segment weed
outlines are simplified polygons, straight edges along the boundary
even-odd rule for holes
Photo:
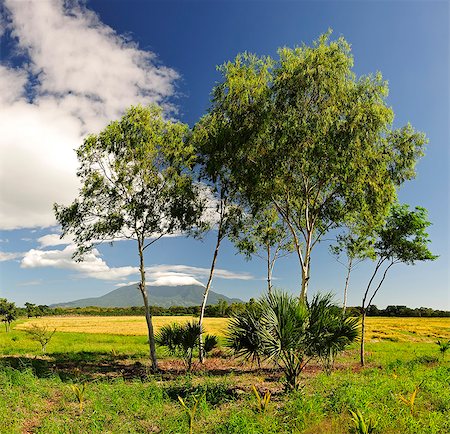
[[[85,385],[84,383],[80,386],[73,384],[70,385],[71,388],[74,393],[79,405],[80,412],[84,411],[83,410],[84,398],[85,389]]]
[[[423,382],[420,383],[420,384],[416,386],[416,387],[409,398],[405,398],[402,394],[399,394],[398,397],[402,403],[403,402],[408,407],[412,416],[414,416],[414,410],[415,400],[420,387],[421,386]]]
[[[445,357],[445,355],[448,350],[449,350],[450,346],[450,340],[447,341],[447,342],[439,340],[435,343],[439,346],[439,352],[440,350],[443,360]]]
[[[185,401],[182,397],[178,396],[178,399],[184,409],[184,410],[188,416],[189,428],[189,434],[193,434],[193,428],[195,419],[195,415],[199,404],[205,397],[206,396],[206,392],[199,398],[193,395],[192,398],[194,402],[193,406],[190,409],[187,405]]]
[[[358,434],[369,434],[375,432],[376,427],[378,423],[377,421],[373,421],[372,419],[369,419],[369,421],[365,421],[364,417],[359,409],[357,409],[356,412],[349,410],[352,416],[352,420],[355,426],[355,432]]]
[[[252,385],[252,389],[257,400],[258,411],[261,413],[265,412],[267,408],[271,398],[271,393],[270,391],[266,391],[263,397],[260,394],[254,385]]]

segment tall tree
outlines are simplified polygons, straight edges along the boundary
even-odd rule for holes
[[[208,138],[210,133],[211,119],[206,115],[194,126],[191,142],[195,148],[198,155],[199,168],[198,172],[199,178],[209,193],[209,211],[204,214],[203,224],[198,227],[204,232],[212,228],[216,230],[216,241],[208,278],[203,294],[199,320],[199,361],[203,364],[205,355],[203,341],[203,321],[209,292],[213,281],[217,259],[222,241],[228,236],[237,232],[241,219],[241,209],[236,203],[230,175],[223,164],[223,153],[221,149],[216,147]]]
[[[202,200],[193,181],[191,170],[195,160],[192,146],[187,143],[189,130],[186,125],[164,119],[160,108],[156,106],[145,107],[137,106],[129,108],[119,121],[111,122],[100,134],[88,136],[77,152],[80,167],[77,174],[82,184],[79,197],[68,207],[55,204],[55,215],[63,230],[62,236],[69,233],[73,234],[78,248],[75,257],[81,261],[84,254],[90,251],[96,243],[120,238],[135,240],[137,244],[140,278],[139,289],[142,294],[148,331],[150,355],[153,369],[158,368],[156,355],[154,333],[146,283],[144,252],[164,235],[186,230],[196,223],[202,211]]]
[[[293,49],[283,48],[279,50],[277,60],[244,53],[220,67],[224,79],[214,88],[212,104],[208,116],[210,120],[209,139],[221,151],[223,164],[241,194],[252,205],[270,202],[274,205],[291,233],[301,270],[301,299],[306,297],[310,274],[311,253],[327,232],[347,222],[354,215],[375,225],[382,222],[396,198],[396,188],[404,181],[414,176],[414,167],[426,141],[425,136],[415,131],[409,124],[399,129],[392,129],[393,112],[386,102],[388,87],[380,74],[358,77],[352,72],[353,62],[349,44],[342,38],[332,42],[328,32],[310,47],[305,45]]]
[[[365,290],[361,306],[362,322],[360,354],[360,361],[362,366],[364,366],[365,360],[364,353],[365,337],[365,321],[368,309],[371,305],[374,298],[385,280],[387,273],[393,265],[401,263],[408,265],[413,265],[419,261],[435,260],[437,256],[433,255],[428,248],[429,239],[426,230],[430,223],[427,219],[427,210],[421,207],[416,207],[414,211],[409,210],[409,206],[405,204],[403,205],[395,204],[392,208],[383,226],[377,232],[377,238],[374,244],[375,262],[375,268]],[[378,284],[375,284],[375,278],[380,273],[382,273]]]
[[[292,253],[294,246],[290,234],[287,230],[286,226],[279,216],[275,208],[271,207],[259,210],[254,213],[247,214],[243,220],[242,227],[239,233],[232,240],[240,252],[245,255],[246,259],[250,259],[254,256],[259,258],[266,262],[267,280],[268,293],[272,292],[272,275],[275,264],[278,259]]]

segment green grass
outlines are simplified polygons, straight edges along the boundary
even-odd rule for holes
[[[327,376],[317,364],[303,374],[303,390],[285,394],[279,375],[269,370],[257,371],[234,369],[230,372],[213,369],[186,374],[173,371],[151,376],[148,369],[146,336],[124,336],[57,332],[48,346],[48,355],[40,356],[40,345],[32,341],[24,331],[15,330],[10,333],[0,332],[0,351],[3,356],[0,360],[0,430],[2,434],[29,432],[38,433],[188,433],[188,419],[176,397],[182,396],[190,406],[194,397],[205,395],[198,408],[194,424],[194,433],[220,433],[350,433],[352,428],[350,411],[360,409],[365,419],[378,420],[378,433],[427,434],[450,432],[450,356],[443,360],[435,343],[421,341],[396,342],[385,340],[367,343],[368,367],[362,370],[358,367],[358,349],[356,344],[336,360],[336,370]],[[253,384],[262,392],[271,390],[272,398],[265,413],[258,412],[256,399],[251,388]],[[83,412],[79,408],[78,402],[70,385],[86,383]],[[408,397],[419,383],[414,415],[398,396]],[[230,360],[217,358],[213,363],[224,364]]]

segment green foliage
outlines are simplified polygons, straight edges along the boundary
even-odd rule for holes
[[[372,302],[382,285],[390,268],[395,264],[402,263],[409,265],[413,265],[419,261],[434,260],[438,257],[432,254],[428,247],[429,241],[426,229],[431,224],[427,219],[427,210],[422,207],[417,207],[412,211],[409,210],[409,206],[405,204],[396,204],[391,208],[390,212],[383,225],[375,231],[374,253],[377,260],[375,268],[364,293],[361,307],[362,313],[362,334],[360,355],[361,365],[364,365],[364,345],[365,321],[366,311]],[[382,271],[384,266],[382,277],[375,288],[371,288],[377,274]]]
[[[9,302],[4,298],[0,298],[0,315],[2,318],[2,322],[5,322],[6,332],[10,332],[11,328],[11,323],[15,320],[16,320],[18,316],[18,312],[14,302]]]
[[[443,360],[445,357],[446,352],[450,349],[450,340],[447,341],[439,340],[435,343],[439,346],[439,352],[440,350]]]
[[[330,371],[334,356],[355,340],[358,334],[358,322],[352,318],[343,318],[338,308],[332,304],[330,295],[321,296],[317,294],[309,305],[283,292],[276,291],[263,297],[244,313],[231,319],[228,330],[228,344],[237,354],[249,359],[258,361],[263,358],[273,361],[283,369],[286,379],[287,387],[295,389],[299,387],[300,375],[306,364],[314,357],[318,357],[327,362],[326,366]]]
[[[257,401],[257,406],[258,412],[263,413],[265,412],[269,404],[271,397],[271,392],[267,390],[262,397],[254,385],[252,385],[252,389]]]
[[[129,108],[120,120],[112,122],[99,134],[88,136],[77,151],[80,166],[77,174],[82,185],[78,198],[69,206],[54,205],[55,217],[62,227],[62,235],[73,234],[77,247],[75,258],[82,260],[84,255],[92,250],[95,243],[122,238],[136,240],[139,254],[140,285],[148,326],[150,353],[153,369],[157,369],[156,353],[145,279],[144,250],[163,236],[178,231],[187,231],[198,222],[203,208],[203,200],[199,192],[199,187],[193,181],[192,168],[195,162],[194,148],[187,142],[189,131],[188,125],[165,120],[161,109],[155,105],[147,107],[137,106]]]
[[[356,412],[349,410],[352,416],[352,419],[351,419],[355,426],[355,432],[358,434],[369,434],[374,433],[377,425],[377,422],[372,421],[371,418],[367,423],[364,418],[364,417],[359,409],[357,409]]]
[[[31,338],[31,339],[40,343],[43,355],[45,354],[47,345],[50,341],[56,331],[56,328],[51,332],[46,325],[31,324],[30,328],[27,329],[26,332]]]
[[[357,78],[353,70],[353,60],[349,44],[342,38],[331,40],[329,31],[311,45],[278,49],[278,59],[244,53],[219,68],[224,79],[214,88],[211,108],[198,126],[207,147],[206,154],[214,156],[215,164],[223,167],[222,172],[228,173],[242,201],[254,209],[263,208],[267,205],[275,206],[280,218],[289,228],[297,251],[302,272],[302,296],[305,297],[309,279],[311,251],[329,230],[355,220],[369,222],[371,228],[382,222],[396,196],[396,188],[403,182],[414,177],[414,165],[423,152],[426,137],[408,125],[399,129],[392,128],[394,113],[387,103],[388,87],[380,73]]]
[[[203,345],[204,351],[205,353],[209,353],[210,352],[218,346],[218,340],[217,336],[208,334],[205,337]]]
[[[162,327],[156,337],[156,341],[159,345],[167,348],[169,354],[183,358],[188,369],[191,370],[192,364],[193,351],[198,345],[200,329],[198,322],[190,322],[183,324],[174,323]],[[212,335],[207,335],[205,338],[204,349],[207,353],[216,347],[218,341],[216,336]]]
[[[196,412],[199,404],[205,397],[206,393],[205,393],[199,398],[195,397],[197,396],[192,396],[194,403],[191,408],[188,407],[185,401],[182,397],[178,396],[178,399],[188,417],[189,427],[189,434],[193,434],[194,432],[193,427],[194,429],[194,424]]]
[[[402,403],[406,405],[409,409],[412,416],[414,416],[414,408],[415,402],[419,389],[422,384],[421,382],[421,384],[417,385],[414,390],[411,394],[409,398],[405,398],[402,394],[398,394],[398,397]]]
[[[84,411],[83,410],[84,400],[85,386],[86,386],[84,383],[80,386],[73,384],[70,385],[70,386],[74,394],[77,401],[78,401],[79,405],[80,412]]]

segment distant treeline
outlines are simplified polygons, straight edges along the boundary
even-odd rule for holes
[[[450,317],[450,311],[436,310],[429,308],[422,307],[418,308],[409,308],[403,305],[390,305],[385,308],[387,309],[378,309],[376,305],[373,305],[368,308],[367,315],[370,316],[395,317]],[[351,307],[347,309],[347,316],[354,316],[359,315],[360,309],[359,307]]]
[[[42,316],[67,316],[76,315],[99,316],[144,316],[145,311],[143,306],[127,307],[51,307],[44,305],[35,305],[30,303],[26,303],[26,308],[17,308],[19,316],[37,317]],[[424,307],[416,308],[410,308],[400,305],[387,306],[386,309],[379,309],[374,305],[367,310],[367,316],[400,317],[450,317],[450,311],[436,310]],[[236,303],[228,304],[225,300],[220,300],[218,304],[206,306],[205,316],[210,317],[228,317],[243,311],[247,303]],[[200,312],[200,306],[178,306],[166,307],[152,306],[152,315],[157,316],[199,316]],[[358,316],[360,312],[360,307],[349,307],[346,312],[348,316]],[[248,303],[255,303],[252,298]]]

